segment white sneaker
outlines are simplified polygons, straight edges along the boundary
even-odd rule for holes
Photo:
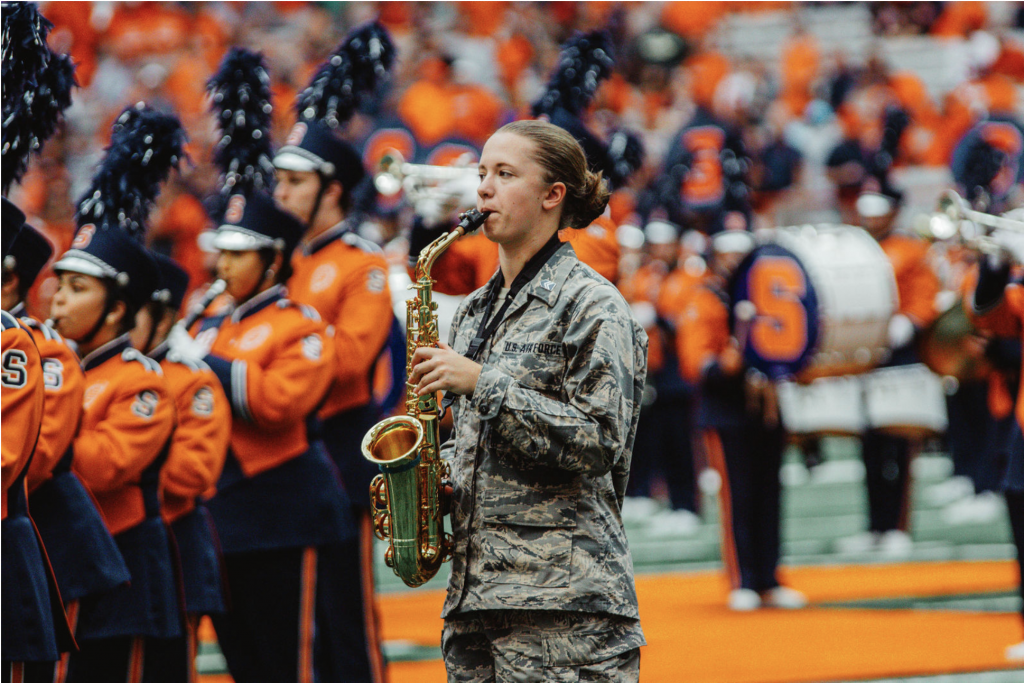
[[[1024,661],[1024,641],[1011,646],[1008,646],[1005,651],[1005,656],[1007,660],[1014,661]]]
[[[909,534],[900,530],[890,530],[882,534],[878,543],[878,549],[881,554],[889,558],[904,558],[908,557],[912,554],[913,546],[913,541]]]
[[[685,536],[691,536],[697,533],[701,527],[701,518],[691,511],[684,509],[660,512],[652,517],[648,529],[649,535],[662,537]]]
[[[932,485],[922,492],[922,498],[925,503],[933,507],[944,507],[955,501],[974,495],[974,484],[968,477],[960,476],[954,476],[940,483]]]
[[[767,591],[761,596],[764,605],[784,609],[800,609],[806,607],[808,601],[805,595],[799,591],[785,586],[778,586]]]
[[[718,494],[722,485],[722,479],[720,473],[711,467],[706,467],[699,473],[697,481],[698,487],[702,493],[709,496]]]
[[[880,536],[877,532],[865,531],[853,535],[837,539],[834,543],[835,550],[840,553],[849,554],[857,554],[869,552],[875,550],[878,546]]]
[[[732,590],[729,594],[728,599],[728,608],[733,611],[739,611],[743,612],[757,610],[762,604],[761,596],[755,591],[751,589],[741,588]]]
[[[653,515],[659,511],[661,507],[658,501],[645,497],[626,497],[623,502],[621,513],[624,522],[647,522]]]
[[[1005,506],[999,495],[992,491],[988,491],[980,494],[960,499],[947,506],[942,512],[942,518],[945,523],[951,525],[984,524],[990,523],[998,519],[1005,514]]]

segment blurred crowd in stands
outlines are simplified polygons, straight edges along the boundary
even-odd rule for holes
[[[320,3],[48,2],[41,8],[54,23],[53,48],[73,55],[80,85],[65,128],[34,163],[15,199],[63,252],[72,237],[74,203],[86,185],[118,112],[127,104],[141,100],[178,113],[189,133],[191,165],[164,190],[151,234],[156,246],[186,265],[196,286],[209,279],[195,237],[208,226],[201,200],[215,188],[216,172],[210,163],[215,127],[205,103],[205,84],[229,46],[240,45],[263,51],[270,67],[275,97],[275,144],[280,145],[293,118],[291,104],[316,67],[352,26],[378,16],[395,38],[400,59],[386,96],[352,123],[347,135],[362,140],[383,121],[401,120],[423,150],[453,137],[478,146],[502,123],[526,115],[556,64],[560,45],[574,32],[605,28],[615,43],[615,69],[587,111],[586,124],[601,138],[621,126],[638,133],[647,154],[643,166],[617,194],[612,219],[642,224],[657,204],[643,198],[655,187],[674,136],[699,108],[736,127],[750,162],[746,174],[753,225],[772,223],[776,210],[799,194],[806,160],[827,161],[832,188],[825,199],[795,201],[801,206],[836,211],[860,184],[870,151],[878,148],[885,129],[883,111],[895,103],[907,116],[894,165],[948,166],[955,143],[977,118],[988,113],[1019,111],[1019,91],[1024,79],[1024,46],[1013,33],[1024,21],[1024,7],[990,18],[989,2],[868,3],[871,26],[880,43],[890,36],[921,34],[963,42],[970,65],[968,80],[936,99],[916,73],[890,69],[876,43],[864,54],[846,54],[804,30],[804,16],[829,7],[818,3],[754,2],[585,2]],[[779,47],[777,66],[719,50],[716,38],[724,24],[737,14],[788,15],[793,29]],[[42,313],[53,283],[44,279],[31,304]],[[401,218],[388,231],[405,227]]]

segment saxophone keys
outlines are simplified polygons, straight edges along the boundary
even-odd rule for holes
[[[374,532],[376,537],[380,540],[385,541],[389,539],[391,535],[391,528],[390,530],[391,521],[390,514],[386,512],[380,512],[375,515],[374,520]]]
[[[370,492],[370,497],[371,507],[377,510],[383,510],[387,508],[387,492],[386,481],[383,475],[379,474],[371,481]]]

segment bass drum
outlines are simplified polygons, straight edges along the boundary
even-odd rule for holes
[[[861,373],[888,358],[887,331],[890,318],[897,309],[897,289],[892,268],[883,250],[864,229],[843,225],[807,226],[775,228],[759,239],[761,243],[740,264],[729,286],[733,304],[749,300],[756,314],[748,321],[737,320],[734,309],[732,324],[734,334],[745,343],[746,365],[757,369],[773,380],[788,379],[807,383],[814,378]]]

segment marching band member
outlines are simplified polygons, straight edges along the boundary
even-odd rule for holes
[[[676,273],[681,248],[677,226],[664,221],[650,221],[645,227],[647,260],[632,277],[619,284],[620,290],[633,309],[635,317],[644,326],[649,338],[648,373],[648,392],[654,395],[642,413],[638,427],[628,491],[630,497],[650,499],[651,476],[660,469],[668,488],[670,510],[650,518],[650,530],[653,535],[694,534],[701,524],[697,512],[696,487],[692,443],[692,391],[680,374],[675,342],[674,316],[662,307],[662,294],[671,275]]]
[[[67,630],[67,622],[46,559],[46,553],[28,515],[26,475],[32,460],[44,415],[45,392],[42,360],[30,331],[5,309],[2,313],[2,375],[0,383],[4,421],[2,444],[2,551],[4,559],[2,566],[2,658],[4,679],[14,681],[23,680],[26,663],[56,662],[61,653],[74,645],[63,638]],[[2,211],[4,229],[2,258],[6,261],[13,241],[24,223],[24,214],[4,197]]]
[[[978,281],[970,298],[969,315],[978,327],[1000,337],[1015,337],[1024,339],[1024,286],[1020,278],[1020,264],[1024,262],[1024,249],[1020,248],[1019,235],[996,253],[982,256]],[[1015,421],[1005,447],[1008,459],[1002,484],[1016,550],[1018,566],[1024,570],[1024,437],[1021,430],[1024,426],[1024,367],[1022,367],[1015,407]],[[1006,658],[1015,661],[1024,661],[1024,641],[1006,648]],[[1019,587],[1024,598],[1024,580]],[[1019,219],[1022,213],[1019,209],[1014,211]]]
[[[645,643],[639,623],[632,568],[620,514],[646,370],[646,336],[616,289],[575,257],[571,246],[558,241],[559,228],[584,228],[604,209],[608,194],[599,175],[589,172],[581,146],[563,129],[542,121],[520,121],[504,126],[487,141],[481,159],[477,209],[490,214],[481,230],[499,246],[500,267],[489,283],[461,303],[452,326],[451,345],[416,350],[410,381],[420,394],[444,389],[454,395],[454,436],[442,446],[442,457],[451,460],[454,490],[451,519],[455,549],[443,619],[442,649],[449,681],[591,679],[633,681],[639,678],[639,647]]]
[[[334,383],[318,413],[322,440],[339,470],[354,509],[359,536],[347,545],[322,548],[321,560],[346,588],[336,595],[321,594],[332,606],[320,612],[321,628],[338,636],[334,647],[322,653],[319,671],[325,680],[382,682],[384,673],[373,576],[373,534],[369,503],[369,486],[379,469],[361,456],[362,437],[382,416],[373,395],[373,372],[392,331],[397,329],[388,282],[388,263],[380,247],[358,235],[358,219],[352,212],[352,191],[366,177],[359,152],[336,136],[329,122],[344,123],[352,114],[352,106],[331,111],[327,103],[333,92],[317,85],[338,71],[343,75],[332,78],[332,87],[358,89],[362,79],[374,80],[375,67],[385,73],[395,56],[389,37],[381,25],[371,24],[354,31],[340,48],[337,57],[325,63],[296,103],[300,119],[272,161],[277,169],[276,204],[306,224],[302,242],[292,258],[293,275],[288,282],[290,298],[315,310],[334,330],[333,345],[336,362]],[[320,109],[320,118],[308,118],[304,112]],[[371,58],[369,54],[374,42],[382,49]]]
[[[288,300],[284,287],[289,275],[291,255],[304,230],[294,217],[277,208],[266,193],[231,194],[219,228],[211,234],[210,246],[218,250],[217,273],[237,306],[228,314],[199,321],[197,340],[177,326],[169,338],[169,350],[187,360],[202,360],[217,376],[233,413],[228,455],[213,495],[207,503],[221,543],[231,606],[225,614],[212,616],[218,639],[234,681],[314,681],[314,646],[337,635],[314,628],[315,615],[323,607],[318,593],[335,591],[334,578],[318,566],[319,548],[351,539],[349,504],[336,470],[320,443],[311,438],[306,425],[324,398],[335,374],[335,361],[332,333],[313,309]]]
[[[159,271],[160,284],[150,300],[139,310],[131,337],[132,345],[160,365],[176,410],[176,425],[165,463],[160,472],[159,488],[162,517],[173,533],[181,570],[186,616],[185,632],[189,681],[198,680],[195,665],[198,623],[202,615],[223,614],[226,608],[219,548],[208,510],[201,498],[215,486],[225,463],[231,427],[230,408],[219,381],[210,368],[201,361],[182,358],[169,351],[167,337],[182,305],[189,282],[189,275],[170,258],[158,253],[151,253]]]
[[[48,558],[58,585],[72,632],[76,630],[80,601],[84,596],[101,594],[129,581],[129,571],[92,498],[72,469],[74,454],[72,447],[82,416],[85,379],[78,357],[63,338],[51,327],[25,314],[25,295],[52,254],[52,247],[43,235],[26,224],[17,235],[4,270],[3,307],[14,315],[31,331],[42,359],[45,390],[44,415],[36,450],[27,478],[32,518],[47,549]],[[63,654],[55,672],[53,664],[33,664],[26,667],[26,680],[63,682],[67,672],[68,654]]]
[[[84,406],[79,431],[73,442],[73,470],[94,496],[130,572],[130,583],[100,594],[82,597],[78,625],[80,651],[71,655],[67,680],[184,681],[186,652],[179,645],[182,629],[177,583],[168,534],[160,515],[158,481],[175,423],[174,404],[159,366],[130,345],[129,335],[135,324],[135,316],[159,285],[156,265],[140,241],[149,209],[161,182],[181,158],[184,133],[176,119],[140,106],[126,109],[117,120],[105,159],[79,206],[79,228],[69,249],[54,266],[60,281],[50,309],[55,330],[78,345],[85,374]]]
[[[928,242],[894,230],[902,195],[885,177],[869,176],[855,205],[861,224],[879,243],[892,265],[897,287],[898,307],[889,324],[888,333],[891,356],[886,366],[905,365],[919,362],[914,343],[921,331],[937,317],[936,298],[941,289],[941,284],[928,259]],[[915,443],[910,439],[891,435],[869,428],[862,437],[862,450],[866,472],[866,485],[869,509],[869,532],[839,540],[838,547],[847,552],[860,552],[874,548],[895,555],[905,555],[910,551],[909,520],[909,466]]]
[[[677,323],[677,344],[683,377],[698,387],[697,427],[704,430],[706,457],[721,477],[720,502],[722,534],[722,555],[730,583],[728,608],[738,611],[751,611],[764,605],[790,609],[803,607],[807,601],[799,591],[780,585],[777,574],[780,551],[780,467],[786,438],[777,416],[749,409],[751,388],[747,383],[742,351],[747,337],[739,322],[730,330],[730,299],[725,287],[745,255],[755,246],[751,232],[726,230],[711,238],[710,277],[691,292],[687,305]]]

